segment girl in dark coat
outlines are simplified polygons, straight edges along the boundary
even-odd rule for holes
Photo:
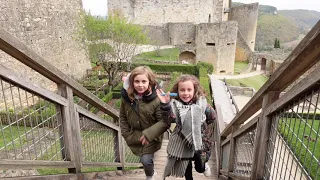
[[[140,161],[143,165],[147,179],[153,179],[154,173],[154,153],[161,148],[163,133],[169,128],[168,124],[164,123],[162,119],[159,100],[156,93],[156,83],[155,76],[149,67],[143,66],[139,66],[132,71],[127,77],[124,82],[123,89],[121,90],[122,100],[120,110],[120,121],[121,133],[132,152],[136,155],[140,157]]]

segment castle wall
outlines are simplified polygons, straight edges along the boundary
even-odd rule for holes
[[[223,0],[183,0],[185,1],[177,0],[114,0],[108,0],[108,7],[109,13],[122,6],[123,13],[131,20],[132,19],[134,23],[144,25],[161,25],[170,22],[176,23],[181,22],[199,23],[216,22],[222,21]]]
[[[195,33],[196,29],[194,24],[192,23],[168,23],[169,34],[171,45],[176,45],[191,44],[195,44]]]
[[[215,69],[216,73],[220,73],[233,74],[234,70],[234,65],[236,45],[237,33],[237,22],[233,21],[226,21],[228,22],[214,23],[200,24],[197,26],[196,37],[196,50],[197,48],[196,55],[197,61],[203,61],[208,62],[213,64]]]
[[[172,44],[170,42],[168,26],[167,25],[161,26],[157,26],[145,25],[143,26],[142,26],[144,31],[146,34],[148,38],[149,42],[149,44],[160,46],[168,45]]]
[[[248,45],[253,52],[254,50],[256,34],[257,21],[258,13],[258,3],[254,3],[252,4],[247,4],[231,8],[231,12],[229,14],[229,20],[233,21],[237,21],[239,29]]]
[[[237,36],[236,50],[235,59],[237,61],[248,61],[250,58],[252,54],[252,52],[250,48],[243,37],[240,31],[238,29]]]
[[[76,21],[79,13],[82,8],[82,0],[61,0],[39,1],[15,0],[2,0],[0,7],[0,26],[17,38],[42,57],[46,60],[65,73],[76,78],[80,78],[84,76],[88,68],[90,68],[90,61],[86,58],[85,53],[73,39],[74,33],[77,23]],[[10,57],[1,51],[0,54],[0,63],[5,66],[10,68],[21,75],[29,78],[45,87],[52,86],[52,84],[36,73],[32,72],[32,70],[16,60]]]
[[[113,11],[117,11],[119,12],[127,18],[127,20],[132,21],[134,16],[134,0],[108,0],[108,12],[109,14],[115,12]]]

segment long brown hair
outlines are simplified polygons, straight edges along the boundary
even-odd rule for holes
[[[134,95],[135,91],[133,83],[134,83],[134,79],[137,75],[146,74],[149,81],[149,86],[147,91],[150,92],[151,92],[153,87],[155,87],[156,83],[156,79],[154,74],[152,70],[147,66],[139,66],[132,70],[132,71],[129,78],[129,86],[127,90],[127,93],[130,99],[130,100],[134,100]]]
[[[194,87],[194,95],[192,101],[195,102],[202,96],[204,96],[206,95],[205,92],[201,86],[199,81],[197,77],[193,75],[181,75],[179,79],[178,79],[174,85],[171,90],[171,92],[178,93],[178,86],[180,82],[192,81],[191,82],[193,83]],[[177,96],[176,99],[179,99],[179,96]]]

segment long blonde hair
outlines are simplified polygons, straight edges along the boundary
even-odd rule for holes
[[[151,92],[153,87],[155,87],[156,83],[156,79],[155,75],[151,69],[147,66],[139,66],[132,70],[132,71],[129,78],[129,86],[127,90],[128,98],[129,96],[130,100],[134,100],[134,95],[135,91],[133,83],[134,83],[134,79],[137,75],[146,74],[149,81],[149,86],[147,91],[150,92]]]
[[[205,92],[201,86],[199,81],[197,77],[193,75],[181,75],[179,79],[178,79],[174,85],[171,90],[171,92],[178,93],[178,86],[180,82],[192,81],[191,82],[193,83],[194,87],[194,95],[192,101],[195,102],[202,96],[204,96],[206,95]],[[179,96],[177,96],[176,99],[179,99]]]

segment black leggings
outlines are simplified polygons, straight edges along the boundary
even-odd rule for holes
[[[193,180],[192,169],[192,161],[194,161],[195,169],[198,173],[203,173],[205,170],[205,163],[202,163],[201,157],[201,153],[195,153],[193,158],[189,160],[189,161],[185,174],[185,179],[188,180]]]

